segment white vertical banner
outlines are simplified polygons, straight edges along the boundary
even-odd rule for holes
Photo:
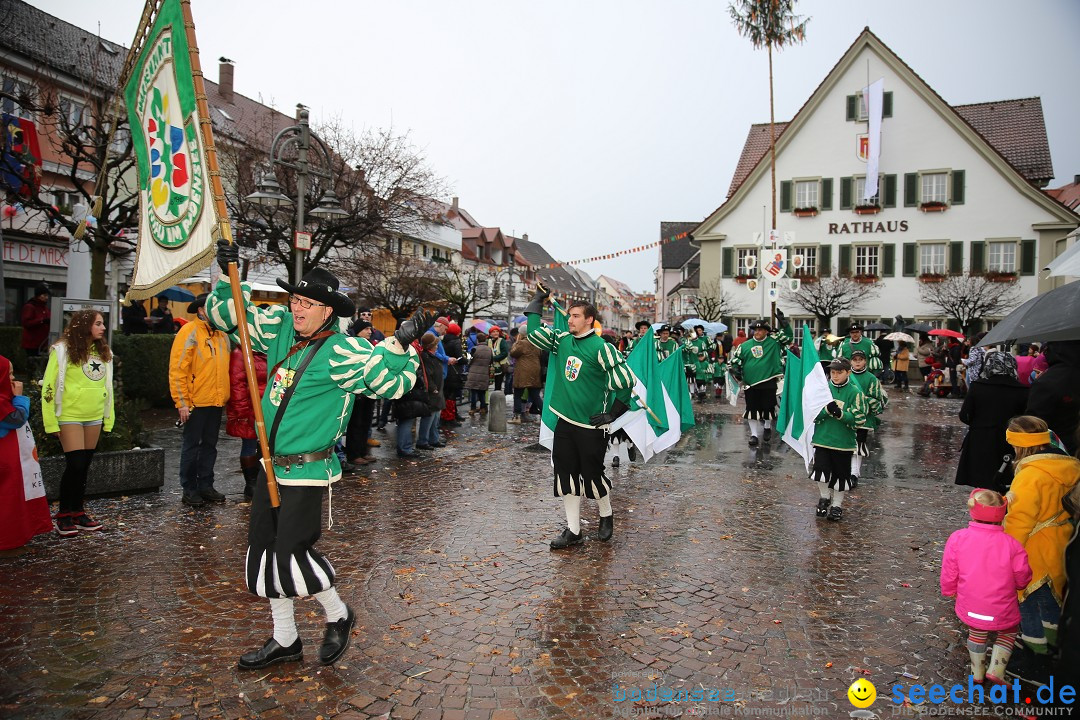
[[[863,99],[866,104],[868,121],[868,145],[866,177],[862,201],[868,201],[878,194],[878,185],[879,163],[881,147],[881,127],[883,108],[883,78],[863,89]]]

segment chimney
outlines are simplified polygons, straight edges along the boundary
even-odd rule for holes
[[[226,103],[233,104],[234,75],[234,66],[233,61],[223,56],[219,58],[219,78],[218,83],[220,96]]]
[[[528,242],[528,234],[524,232],[521,239],[527,242]]]
[[[1080,175],[1074,175],[1074,184],[1080,184]]]
[[[451,211],[456,214],[459,210],[459,198],[455,196],[452,198],[452,202]]]

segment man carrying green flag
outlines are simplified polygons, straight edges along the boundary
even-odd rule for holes
[[[561,331],[543,325],[540,316],[549,291],[538,282],[536,293],[524,311],[527,318],[528,339],[536,346],[550,352],[548,387],[544,402],[556,418],[552,440],[552,459],[554,470],[554,495],[563,499],[568,527],[549,544],[554,551],[584,542],[580,526],[581,496],[597,499],[600,517],[597,539],[607,541],[613,536],[613,517],[610,497],[611,483],[604,473],[604,459],[607,445],[606,428],[628,409],[635,378],[619,352],[596,334],[594,327],[597,311],[590,303],[574,301],[567,310],[567,331]]]

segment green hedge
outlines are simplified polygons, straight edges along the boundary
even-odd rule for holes
[[[169,358],[174,335],[129,335],[115,334],[113,338],[112,349],[117,359],[115,372],[119,387],[128,398],[138,400],[149,406],[166,408],[174,406],[169,389]]]

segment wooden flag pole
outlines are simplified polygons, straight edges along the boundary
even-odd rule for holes
[[[207,165],[218,221],[218,235],[232,244],[233,240],[213,137],[211,121],[189,0],[180,0],[188,43],[197,107],[205,148]],[[250,398],[255,417],[255,424],[261,452],[261,460],[267,479],[270,503],[274,509],[281,504],[269,449],[246,317],[246,311],[237,266],[231,262],[228,267],[234,310],[237,317],[237,328]]]

